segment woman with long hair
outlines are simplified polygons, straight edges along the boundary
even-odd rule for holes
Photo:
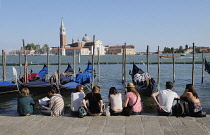
[[[124,107],[125,107],[129,106],[127,105],[132,106],[132,111],[131,115],[138,115],[140,114],[142,110],[142,106],[140,94],[136,91],[135,86],[134,87],[133,83],[128,83],[127,88],[127,92],[125,96],[125,100]]]
[[[28,116],[32,114],[33,114],[34,110],[35,103],[33,99],[31,99],[33,98],[29,96],[30,92],[28,88],[24,88],[21,90],[20,97],[17,98],[18,105],[17,106],[17,110],[20,116]]]
[[[196,91],[193,85],[191,84],[187,84],[184,92],[182,96],[181,95],[181,99],[186,98],[187,98],[188,101],[190,105],[190,113],[194,114],[195,113],[202,111],[202,107],[200,101],[200,100]]]
[[[78,108],[82,105],[82,101],[85,96],[84,89],[85,88],[81,85],[77,85],[79,86],[76,86],[75,92],[71,93],[71,101],[70,110],[72,115],[77,115],[78,113]]]
[[[122,97],[121,93],[118,93],[117,89],[115,87],[111,87],[109,91],[109,95],[108,96],[110,107],[110,111],[111,115],[120,115],[122,111]]]

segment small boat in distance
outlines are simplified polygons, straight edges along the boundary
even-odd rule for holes
[[[179,56],[160,56],[160,58],[182,58]]]
[[[186,56],[185,52],[184,54],[180,54],[180,56]]]

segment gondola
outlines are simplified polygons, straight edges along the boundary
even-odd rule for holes
[[[29,75],[28,73],[28,78],[27,82],[31,82],[35,81],[42,80],[44,81],[48,72],[48,68],[47,65],[44,64],[43,68],[38,72],[40,73],[33,73],[32,69]],[[25,83],[25,79],[23,75],[20,79],[21,82],[24,83]]]
[[[209,64],[205,58],[205,71],[209,73],[210,75],[210,62]]]
[[[75,78],[73,78],[70,82],[60,86],[60,90],[63,91],[74,91],[77,85],[83,85],[85,89],[86,90],[90,90],[91,86],[92,78],[92,65],[89,61],[88,64],[85,70],[82,72],[77,73]]]
[[[10,92],[14,92],[18,91],[17,85],[14,83],[12,83],[7,81],[3,81],[1,82],[0,83],[0,94],[9,93]]]
[[[50,89],[55,85],[48,82],[50,81],[46,81],[45,78],[46,80],[46,76],[48,72],[48,68],[45,64],[42,69],[39,73],[38,72],[36,77],[33,77],[35,78],[31,77],[30,76],[31,74],[28,75],[29,77],[29,81],[28,79],[29,82],[25,83],[21,83],[19,86],[20,91],[23,87],[25,87],[29,88],[31,94],[40,93],[47,93],[49,89]],[[30,79],[31,78],[33,78],[34,79]],[[34,74],[36,73],[32,73]]]
[[[141,95],[146,96],[151,96],[152,93],[157,91],[157,87],[155,82],[153,78],[147,73],[143,71],[143,70],[136,66],[137,65],[133,63],[133,68],[131,72],[130,70],[130,76],[131,74],[133,84],[134,84],[136,89]]]
[[[0,82],[0,94],[10,93],[11,92],[15,92],[20,91],[18,89],[17,76],[17,72],[15,68],[13,66],[13,74],[15,79],[13,79],[15,80],[11,82],[7,81],[4,81]]]

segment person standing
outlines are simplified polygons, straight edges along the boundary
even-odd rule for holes
[[[179,97],[176,92],[172,91],[173,85],[173,83],[169,81],[167,81],[166,84],[166,88],[165,90],[161,90],[152,94],[151,96],[156,104],[158,108],[157,108],[159,116],[160,115],[167,116],[171,115],[172,110],[173,102],[175,98],[179,99]]]
[[[128,83],[127,86],[127,92],[125,96],[125,100],[124,107],[125,107],[129,106],[127,105],[132,106],[132,111],[131,115],[137,115],[141,114],[142,108],[141,98],[139,93],[137,92],[133,83]]]
[[[18,105],[17,106],[17,110],[20,116],[28,116],[32,114],[33,114],[34,110],[35,103],[31,97],[29,96],[30,92],[28,88],[23,88],[21,91],[20,96],[21,94],[21,96],[17,98]]]
[[[48,116],[63,116],[64,114],[64,102],[63,98],[59,93],[58,95],[58,91],[56,87],[53,87],[50,91],[49,89],[48,95],[51,97],[49,103],[49,107],[45,106],[41,104],[40,104],[42,108],[40,112],[42,114]]]
[[[98,86],[94,86],[91,93],[89,93],[84,97],[83,101],[83,105],[87,111],[89,115],[96,116],[98,116],[102,114],[103,112],[103,103],[102,98],[100,92],[100,87]],[[88,105],[87,107],[87,103],[88,101]]]

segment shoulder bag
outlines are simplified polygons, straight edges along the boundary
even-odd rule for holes
[[[123,107],[123,114],[126,116],[130,116],[132,112],[132,107],[137,103],[138,97],[138,95],[136,101],[132,106],[127,105],[127,107]]]

